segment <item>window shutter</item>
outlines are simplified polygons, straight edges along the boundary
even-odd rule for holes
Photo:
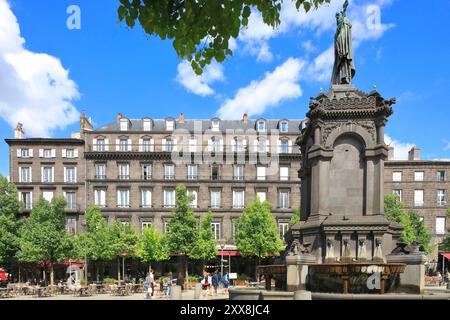
[[[288,153],[292,153],[292,148],[293,144],[292,140],[288,140]]]
[[[33,201],[33,192],[30,192],[30,206],[32,209]]]
[[[52,149],[51,152],[52,158],[55,158],[56,156],[56,149]]]
[[[45,168],[41,167],[41,182],[45,181],[44,180],[44,169]]]
[[[224,143],[223,139],[220,139],[220,141],[219,145],[220,151],[223,151],[223,147]]]
[[[142,152],[143,150],[143,139],[141,139],[143,138],[139,139],[139,152]]]
[[[237,144],[237,141],[233,138],[231,141],[231,151],[233,152],[237,151],[237,146],[236,148]]]
[[[212,152],[212,141],[210,138],[208,141],[208,151],[211,152]]]
[[[100,204],[99,200],[99,196],[98,198],[100,192],[99,190],[95,190],[94,193],[94,203],[95,205],[99,205]]]
[[[105,139],[104,142],[105,140],[105,151],[109,151],[109,139]]]
[[[55,182],[54,177],[54,167],[52,167],[51,174],[51,178],[53,180],[51,180],[53,184]]]
[[[64,183],[67,183],[67,167],[64,167]]]
[[[277,144],[277,152],[280,153],[281,153],[281,141],[282,140],[278,139]]]
[[[256,138],[254,141],[254,150],[252,151],[257,152],[258,150],[258,141]]]
[[[269,139],[267,139],[265,140],[266,146],[266,152],[270,152],[270,143]]]
[[[77,167],[75,167],[74,170],[74,181],[76,184],[77,180]]]
[[[97,144],[97,139],[93,139],[92,141],[93,149],[92,147],[93,151],[98,151]]]
[[[62,149],[62,158],[66,158],[67,154],[67,153],[66,149]]]
[[[21,156],[21,149],[17,149],[16,151],[17,153],[17,157],[20,158]]]
[[[243,146],[245,152],[246,151],[247,143],[247,141],[244,137],[242,141],[243,142]]]
[[[150,139],[150,151],[153,152],[154,152],[154,139]]]
[[[173,145],[174,143],[173,150],[173,151],[177,151],[177,139],[173,139]]]
[[[30,178],[29,182],[32,182],[33,179],[31,178],[33,177],[32,174],[32,167],[30,167],[30,171],[29,175],[30,173]]]
[[[33,157],[33,149],[29,149],[29,153],[30,157]]]
[[[128,151],[132,151],[132,140],[130,139],[128,139],[127,144]]]
[[[22,172],[21,167],[18,168],[19,172],[19,181],[20,183],[23,182],[22,179],[22,174],[21,170]]]
[[[116,151],[119,151],[120,149],[120,140],[118,139],[116,139]]]
[[[39,149],[39,157],[42,158],[43,158],[43,153],[44,153],[43,149]]]
[[[74,157],[77,158],[78,158],[79,154],[78,149],[74,149]]]
[[[166,151],[167,150],[166,145],[166,139],[162,139],[162,151]]]
[[[118,189],[117,194],[117,205],[120,206],[121,204],[120,192]]]

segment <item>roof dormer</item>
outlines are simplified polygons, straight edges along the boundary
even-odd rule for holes
[[[151,119],[147,117],[146,117],[142,119],[143,123],[143,131],[151,131],[153,127],[153,123],[152,119]]]
[[[214,131],[220,131],[220,124],[221,120],[218,118],[215,118],[211,119],[211,130]]]
[[[261,118],[257,120],[256,120],[255,124],[255,128],[257,132],[267,132],[267,123],[266,119]]]
[[[173,118],[170,117],[165,119],[165,123],[166,131],[173,131],[175,128],[175,122],[174,118]]]

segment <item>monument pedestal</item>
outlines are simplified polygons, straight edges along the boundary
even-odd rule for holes
[[[316,259],[314,256],[307,254],[300,255],[286,256],[287,270],[287,291],[294,292],[300,290],[304,290],[307,278],[308,272],[308,266],[316,263]]]
[[[405,293],[418,294],[423,294],[425,285],[425,272],[426,270],[425,265],[427,258],[425,254],[411,254],[407,255],[387,255],[387,263],[400,264],[405,264],[406,266],[404,273],[400,274],[400,283],[395,286],[395,290],[399,292]]]

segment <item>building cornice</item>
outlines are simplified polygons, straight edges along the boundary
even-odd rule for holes
[[[25,139],[5,139],[5,142],[9,145],[30,145],[41,144],[62,145],[67,144],[84,145],[85,141],[81,139],[65,138],[29,138]]]

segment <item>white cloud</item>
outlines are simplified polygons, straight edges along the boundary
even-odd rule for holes
[[[177,69],[178,71],[176,78],[176,82],[177,81],[189,91],[195,94],[202,96],[206,96],[211,95],[215,93],[213,89],[210,86],[213,82],[226,80],[223,73],[223,66],[220,64],[214,61],[203,70],[203,74],[199,76],[193,71],[189,62],[185,60],[179,64]]]
[[[446,144],[444,148],[444,150],[450,150],[450,142],[446,142]]]
[[[250,116],[261,114],[270,107],[276,106],[283,101],[300,97],[302,95],[302,91],[298,83],[300,76],[300,72],[304,65],[304,61],[294,58],[290,58],[281,65],[276,68],[273,72],[265,74],[264,78],[258,81],[253,81],[247,86],[238,90],[234,98],[226,100],[217,112],[218,117],[225,119],[235,119],[240,118],[245,112]]]
[[[25,40],[21,36],[18,22],[8,3],[4,0],[0,0],[0,116],[13,127],[19,122],[24,123],[24,128],[28,136],[39,136],[43,137],[50,136],[55,129],[63,129],[78,120],[79,114],[72,101],[80,97],[76,83],[69,78],[69,71],[64,68],[59,59],[44,53],[34,53],[24,48]]]
[[[407,160],[408,158],[408,153],[414,145],[415,144],[409,143],[404,143],[397,140],[391,138],[389,135],[385,134],[385,142],[388,146],[392,146],[394,149],[394,159],[397,160]]]

